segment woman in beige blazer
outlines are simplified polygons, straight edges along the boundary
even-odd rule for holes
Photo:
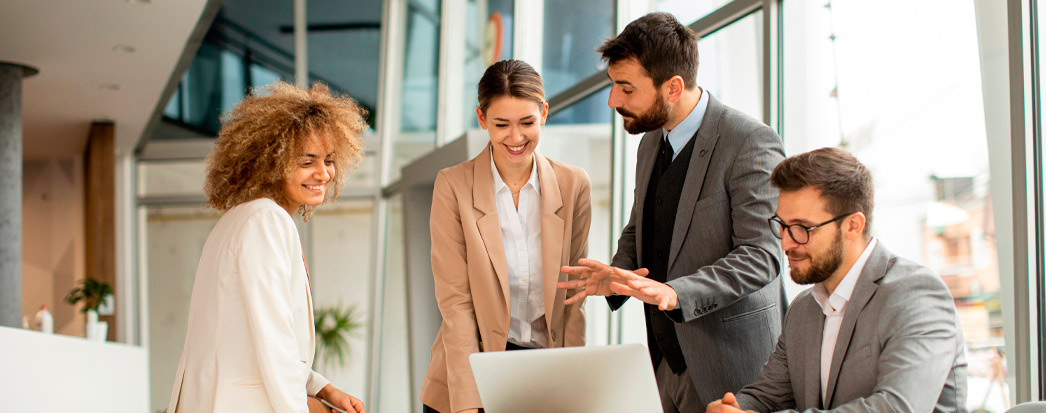
[[[331,96],[327,87],[318,83],[309,90],[280,82],[268,88],[268,94],[248,96],[227,115],[209,159],[205,189],[209,206],[224,212],[207,239],[196,274],[191,299],[187,334],[167,412],[331,412],[316,399],[320,397],[350,412],[363,412],[363,403],[331,385],[328,380],[312,370],[315,338],[309,280],[293,215],[300,212],[307,220],[317,205],[338,197],[345,174],[359,162],[363,151],[359,135],[364,126],[363,112],[351,98]]]
[[[427,412],[455,413],[483,408],[467,356],[475,352],[575,346],[584,346],[585,326],[582,302],[564,306],[566,290],[557,290],[555,283],[568,280],[560,266],[575,264],[585,253],[590,220],[590,181],[585,171],[542,156],[536,150],[548,111],[540,75],[524,61],[500,61],[488,68],[479,83],[477,116],[480,126],[489,131],[491,143],[476,158],[440,171],[435,182],[430,222],[432,242],[431,256],[436,296],[443,322],[431,350],[431,357],[420,398]]]

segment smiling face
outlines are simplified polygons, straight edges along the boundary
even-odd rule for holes
[[[636,59],[630,58],[610,64],[608,71],[608,75],[613,82],[608,101],[608,106],[614,109],[623,117],[625,129],[631,134],[637,134],[651,131],[663,127],[669,119],[670,113],[667,98],[662,92],[662,88],[654,85],[653,79]]]
[[[799,245],[786,230],[781,233],[781,246],[788,258],[791,278],[798,284],[813,284],[826,281],[838,271],[844,259],[844,249],[843,224],[848,220],[842,220],[813,229],[809,234],[809,242]],[[794,225],[813,226],[834,218],[827,208],[827,204],[817,188],[806,187],[796,191],[781,191],[776,214],[785,224]]]
[[[301,156],[293,161],[292,170],[284,180],[284,202],[280,204],[292,215],[303,205],[316,206],[324,202],[328,185],[336,172],[333,155],[325,140],[314,134],[305,140]]]
[[[494,158],[496,165],[527,165],[532,163],[534,152],[540,139],[540,126],[544,125],[548,110],[548,104],[540,104],[534,100],[507,96],[492,99],[485,113],[477,108],[478,124],[489,133]]]

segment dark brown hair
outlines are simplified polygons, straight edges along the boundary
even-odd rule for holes
[[[628,59],[636,59],[652,79],[655,86],[659,86],[677,74],[683,79],[686,90],[692,90],[696,85],[696,77],[699,61],[696,33],[682,24],[672,14],[661,12],[654,12],[646,15],[628,24],[618,36],[606,40],[597,50],[610,65]]]
[[[827,202],[828,212],[835,216],[862,211],[866,217],[866,224],[863,235],[868,235],[871,227],[874,198],[873,179],[868,169],[851,154],[843,149],[826,147],[787,158],[775,167],[771,176],[771,184],[782,191],[794,192],[807,187],[813,187],[819,190],[822,196]]]
[[[283,205],[285,200],[284,181],[296,165],[295,160],[302,155],[306,141],[312,136],[320,138],[333,153],[335,172],[329,183],[325,201],[337,199],[346,174],[357,166],[364,152],[360,134],[366,126],[364,118],[366,112],[350,97],[332,95],[327,85],[317,82],[310,88],[298,87],[282,82],[278,82],[261,89],[256,89],[225,116],[214,147],[207,160],[207,173],[204,190],[208,198],[206,205],[221,211],[225,211],[245,202],[260,198],[269,198]],[[297,211],[307,218],[313,213],[313,206],[304,205]]]
[[[478,87],[478,107],[485,114],[491,102],[496,98],[506,96],[533,100],[540,105],[546,104],[542,79],[535,69],[525,62],[513,59],[499,61],[488,67],[479,82]]]

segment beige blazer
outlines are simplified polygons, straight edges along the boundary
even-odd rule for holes
[[[443,321],[431,350],[430,362],[421,393],[423,403],[443,413],[448,413],[482,407],[468,358],[470,354],[481,351],[505,351],[510,320],[509,278],[494,193],[489,146],[474,159],[440,171],[435,182],[430,221],[432,268],[435,280],[435,293]],[[568,276],[559,270],[562,265],[574,265],[585,255],[590,224],[590,179],[584,170],[555,161],[535,153],[541,196],[541,246],[545,313],[550,347],[583,346],[585,339],[583,302],[564,307],[567,292],[556,289],[556,283],[568,280]]]
[[[273,200],[263,198],[241,204],[227,211],[219,220],[206,241],[195,278],[189,312],[188,329],[167,412],[307,412],[307,395],[313,395],[330,382],[312,370],[315,342],[311,295],[297,230],[289,214]]]

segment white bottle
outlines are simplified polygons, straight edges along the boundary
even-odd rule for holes
[[[36,313],[35,318],[35,328],[43,333],[49,334],[53,334],[53,318],[51,314],[47,309],[47,305],[42,305],[40,310]]]

